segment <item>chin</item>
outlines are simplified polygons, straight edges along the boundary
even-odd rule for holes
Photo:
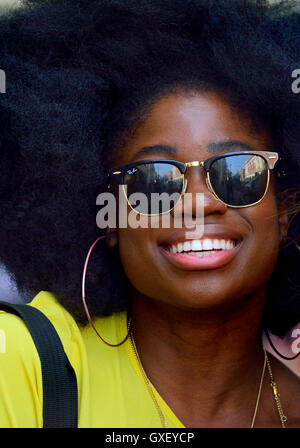
[[[172,295],[168,301],[164,300],[166,302],[170,305],[183,310],[206,311],[210,310],[211,311],[231,307],[233,303],[233,295],[231,294],[225,296],[224,292],[220,293],[213,293],[211,294],[190,292],[190,294],[186,288],[184,297],[178,297],[178,295]]]

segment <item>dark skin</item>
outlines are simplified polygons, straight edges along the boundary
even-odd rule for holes
[[[274,192],[274,179],[272,174],[268,192],[259,204],[244,208],[230,208],[214,197],[207,188],[203,168],[193,167],[188,169],[188,193],[204,192],[204,226],[212,232],[236,232],[243,245],[235,257],[222,267],[208,270],[186,270],[171,263],[161,249],[162,245],[174,238],[174,234],[185,229],[163,228],[128,228],[109,232],[109,244],[112,248],[118,244],[123,267],[132,286],[132,329],[142,363],[149,379],[185,427],[250,427],[264,361],[261,338],[261,323],[267,282],[276,264],[281,238],[287,231],[287,217],[284,211],[279,215]],[[273,151],[271,140],[266,131],[254,132],[249,120],[214,93],[171,94],[157,101],[135,134],[116,155],[114,166],[138,160],[161,158],[183,161],[205,160],[212,156],[209,145],[220,142],[240,141],[257,150]],[[300,403],[295,397],[300,396],[300,381],[294,374],[275,358],[269,355],[274,377],[278,385],[284,412],[288,417],[287,427],[300,427]],[[269,375],[266,369],[255,427],[281,427],[280,420],[269,383]],[[178,148],[173,156],[157,152],[137,155],[142,148],[154,145],[167,145]],[[194,216],[196,211],[194,201],[190,213]],[[240,149],[234,146],[224,152]]]

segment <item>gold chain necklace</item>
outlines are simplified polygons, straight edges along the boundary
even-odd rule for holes
[[[255,422],[256,416],[261,394],[266,365],[267,364],[270,377],[270,385],[272,388],[274,397],[278,411],[281,423],[282,428],[286,428],[285,424],[288,418],[284,414],[282,407],[278,390],[277,386],[274,380],[272,372],[270,363],[265,349],[263,349],[264,353],[264,363],[260,381],[258,393],[255,407],[253,416],[250,427],[253,428]],[[132,331],[130,328],[131,319],[128,324],[128,329],[130,332],[129,338],[131,345],[133,351],[138,365],[146,386],[154,404],[160,418],[161,422],[163,428],[168,428],[167,424],[166,419],[161,409],[157,400],[151,383],[144,369],[139,356],[136,346]]]

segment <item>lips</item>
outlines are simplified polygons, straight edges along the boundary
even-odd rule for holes
[[[162,242],[159,247],[163,255],[171,263],[180,268],[187,270],[205,270],[216,269],[224,266],[232,260],[236,256],[240,249],[242,244],[242,235],[238,234],[236,230],[224,229],[225,228],[213,229],[207,229],[200,238],[186,239],[186,234],[181,232],[170,237],[168,241]]]

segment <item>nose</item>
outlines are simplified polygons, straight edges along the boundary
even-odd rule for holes
[[[206,216],[214,214],[223,215],[227,210],[227,205],[217,198],[213,192],[208,182],[206,172],[202,166],[192,166],[187,169],[185,176],[185,189],[183,197],[183,200],[185,200],[185,196],[190,192],[190,196],[188,201],[189,205],[189,212],[193,217],[199,215],[199,210],[197,210],[200,203],[203,208],[203,216]],[[197,194],[202,193],[202,200],[197,200]]]

